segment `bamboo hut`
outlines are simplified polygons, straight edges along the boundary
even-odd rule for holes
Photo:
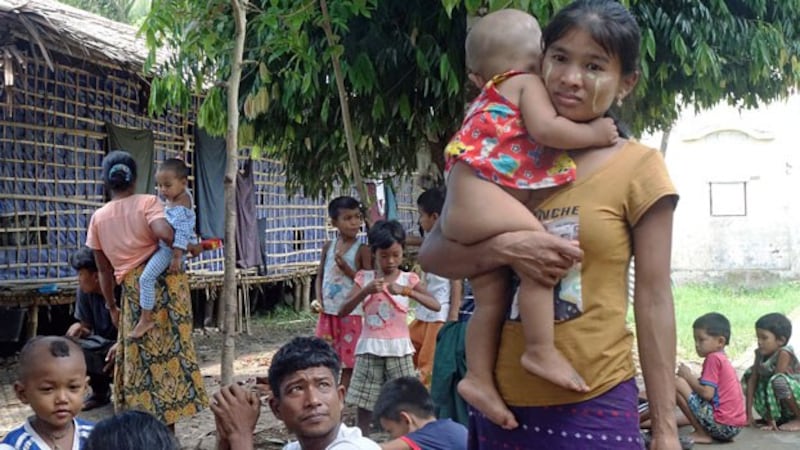
[[[29,333],[35,332],[37,306],[70,303],[74,298],[75,274],[68,263],[70,254],[84,244],[90,216],[104,201],[101,172],[101,159],[111,149],[109,129],[146,130],[153,140],[152,166],[170,156],[185,159],[192,170],[192,179],[197,175],[193,166],[196,156],[194,116],[170,113],[152,118],[147,113],[149,82],[142,69],[148,53],[142,40],[137,37],[136,29],[51,0],[0,0],[0,175],[0,317],[9,307],[31,309]],[[323,242],[330,236],[325,200],[287,196],[281,161],[259,160],[252,162],[255,191],[255,207],[264,259],[261,266],[241,270],[237,278],[242,286],[285,280],[302,280],[306,297]],[[208,295],[222,283],[222,250],[217,250],[192,261],[189,266],[193,288],[205,289]],[[415,210],[411,185],[405,182],[397,192],[401,220],[411,229]]]

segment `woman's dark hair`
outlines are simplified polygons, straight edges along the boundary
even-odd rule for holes
[[[417,199],[417,204],[422,211],[429,215],[434,213],[441,214],[445,199],[445,192],[443,188],[436,187],[425,190]]]
[[[761,317],[756,321],[755,326],[756,329],[760,329],[768,331],[774,334],[777,339],[783,339],[785,344],[789,342],[792,334],[792,325],[790,320],[784,315],[780,313],[770,313]]]
[[[415,377],[401,377],[385,383],[381,388],[379,396],[373,408],[373,416],[375,420],[386,419],[396,421],[401,419],[400,412],[410,413],[422,419],[430,418],[435,416],[433,401],[426,387]]]
[[[395,220],[382,220],[374,223],[368,232],[368,241],[373,254],[378,249],[386,249],[398,242],[402,247],[405,245],[406,235],[405,231],[400,223]]]
[[[729,320],[723,315],[719,313],[713,312],[702,315],[693,322],[693,330],[702,330],[711,337],[725,337],[725,345],[730,344],[731,329]]]
[[[159,165],[158,170],[161,171],[171,171],[175,174],[178,179],[184,179],[188,178],[189,174],[189,168],[183,160],[176,158],[170,158],[165,160]]]
[[[179,450],[179,445],[167,426],[148,413],[141,411],[126,411],[103,420],[96,424],[83,448],[85,450],[140,450],[144,449],[153,450]]]
[[[279,349],[272,359],[268,373],[268,379],[271,390],[275,398],[280,399],[281,395],[280,385],[286,377],[298,371],[316,367],[325,367],[331,370],[334,380],[338,384],[341,365],[340,360],[334,349],[325,341],[316,337],[301,337],[294,338]]]
[[[341,210],[353,210],[357,209],[362,210],[362,205],[355,198],[348,196],[341,196],[331,200],[328,206],[328,212],[330,219],[335,220],[339,217]]]
[[[104,181],[107,187],[113,192],[119,192],[127,189],[135,183],[137,178],[137,168],[136,163],[132,156],[127,152],[120,150],[116,150],[111,152],[103,159],[102,166]]]
[[[628,75],[635,72],[639,65],[641,32],[636,20],[625,7],[615,0],[577,0],[558,11],[542,32],[542,45],[545,50],[552,44],[574,29],[578,28],[585,31],[609,54],[619,58],[623,75]]]

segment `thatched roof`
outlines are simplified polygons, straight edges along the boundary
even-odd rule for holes
[[[51,68],[49,51],[54,50],[80,59],[97,60],[117,65],[127,70],[140,73],[148,54],[144,39],[137,36],[137,29],[129,25],[113,21],[92,13],[85,11],[51,0],[0,0],[0,47],[11,44],[16,40],[28,41],[36,50],[37,56],[46,59]],[[165,59],[158,55],[161,62]]]

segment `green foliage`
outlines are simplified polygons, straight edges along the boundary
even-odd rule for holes
[[[61,0],[63,3],[94,13],[115,21],[134,24],[139,23],[147,14],[150,7],[151,0]]]
[[[242,124],[240,135],[242,143],[286,162],[288,187],[312,196],[329,190],[335,182],[349,183],[347,150],[330,56],[340,55],[363,173],[368,177],[388,173],[407,173],[415,168],[418,148],[427,147],[435,160],[441,160],[441,149],[458,126],[472,91],[464,78],[464,43],[467,15],[505,7],[517,7],[531,11],[544,23],[570,0],[439,0],[329,0],[333,31],[340,39],[330,47],[320,26],[321,14],[316,0],[255,0],[249,12],[241,92]],[[670,0],[624,0],[642,25],[642,74],[637,93],[619,112],[635,133],[669,127],[686,104],[704,109],[721,101],[748,108],[786,95],[800,77],[800,0]],[[151,49],[165,46],[173,51],[154,82],[150,99],[151,112],[158,113],[166,107],[191,107],[191,93],[207,92],[198,117],[200,124],[216,135],[226,131],[224,90],[219,81],[227,79],[233,26],[228,3],[218,0],[156,0],[142,30]]]

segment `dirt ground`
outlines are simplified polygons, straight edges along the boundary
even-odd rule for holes
[[[295,336],[312,334],[314,325],[313,321],[303,320],[268,325],[264,320],[254,319],[251,325],[251,334],[238,336],[236,343],[235,381],[254,385],[256,377],[266,376],[271,357],[283,343]],[[15,357],[0,359],[0,437],[23,422],[31,413],[29,408],[18,401],[12,389],[17,366]],[[215,329],[195,330],[195,344],[207,391],[210,395],[219,390],[221,334]],[[214,449],[216,440],[213,416],[210,410],[205,410],[193,418],[179,422],[176,427],[176,433],[183,449]],[[281,422],[277,421],[265,403],[256,430],[256,449],[279,449],[290,436]],[[85,413],[80,416],[90,420],[98,421],[113,414],[111,405]],[[347,410],[346,420],[352,421],[352,414]]]

